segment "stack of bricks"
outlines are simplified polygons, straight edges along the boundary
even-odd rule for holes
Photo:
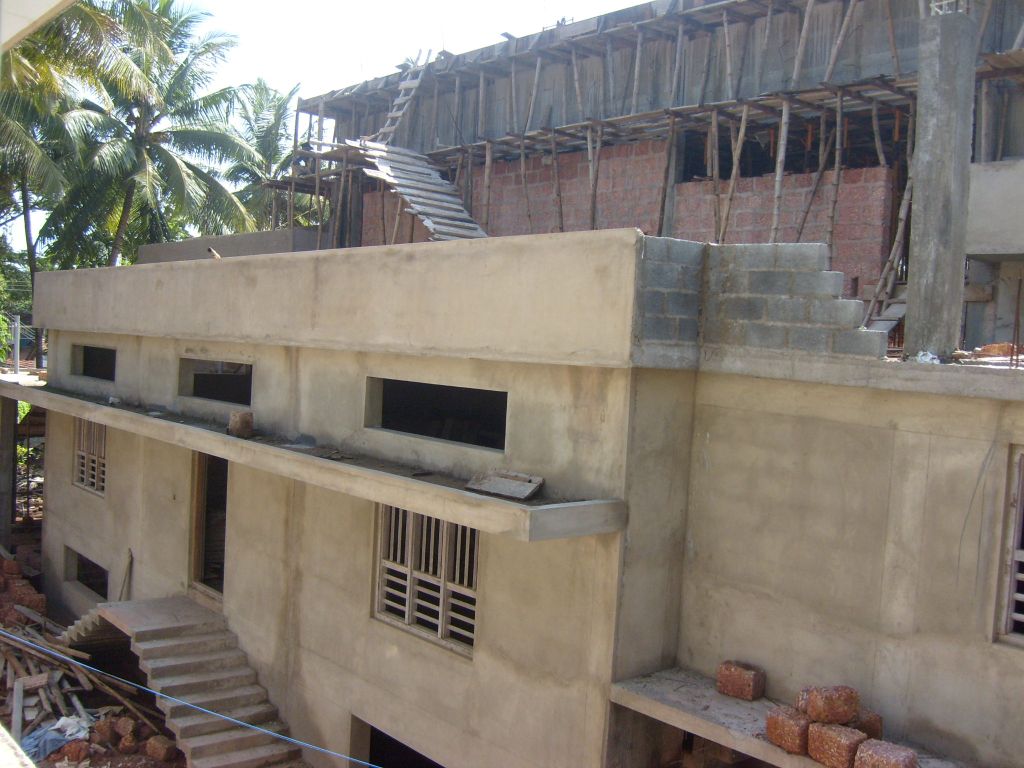
[[[916,753],[911,749],[882,741],[882,720],[879,715],[861,707],[857,690],[847,686],[803,688],[798,696],[795,707],[780,706],[773,709],[767,714],[766,735],[771,743],[791,754],[806,755],[828,768],[917,768]]]
[[[16,560],[1,559],[0,564],[0,618],[0,623],[9,627],[27,623],[28,619],[12,606],[19,605],[44,615],[46,611],[46,597],[38,593],[28,580],[22,577],[20,566]]]

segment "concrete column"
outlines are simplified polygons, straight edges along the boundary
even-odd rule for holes
[[[974,104],[976,22],[964,13],[928,16],[920,21],[919,66],[912,214],[905,345],[905,352],[912,357],[923,351],[947,358],[958,345],[963,307],[966,227]]]
[[[10,551],[12,525],[14,516],[15,488],[16,445],[18,403],[14,399],[3,397],[0,400],[0,545]]]

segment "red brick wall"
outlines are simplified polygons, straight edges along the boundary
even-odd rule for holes
[[[833,268],[847,274],[846,293],[850,293],[852,279],[859,276],[861,285],[875,281],[890,244],[891,171],[881,168],[845,170],[841,179],[833,253]],[[637,227],[649,235],[656,230],[665,159],[664,142],[653,141],[607,147],[602,150],[597,195],[597,228]],[[526,185],[530,211],[528,216],[517,161],[494,163],[487,233],[496,236],[557,231],[553,168],[548,157],[536,156],[526,159]],[[738,179],[726,242],[767,242],[770,232],[775,178],[770,175]],[[677,185],[673,236],[693,240],[710,240],[715,236],[712,181],[696,181]],[[558,155],[564,226],[565,231],[589,229],[589,181],[585,151]],[[784,178],[781,212],[780,242],[792,241],[812,182],[812,174],[797,174]],[[381,193],[364,194],[363,243],[369,245],[382,243],[382,228],[390,239],[394,222],[395,196],[387,192],[383,228],[381,217]],[[825,241],[831,198],[831,172],[824,174],[801,237],[802,242]],[[485,206],[482,167],[475,167],[472,212],[479,223],[483,223]],[[404,215],[398,231],[397,242],[409,242],[409,217]],[[413,241],[428,240],[428,232],[417,221]],[[720,189],[724,199],[728,181],[722,181]]]

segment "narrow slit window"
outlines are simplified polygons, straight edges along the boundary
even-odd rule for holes
[[[189,396],[243,405],[251,405],[252,389],[252,365],[244,363],[181,358],[179,369],[179,395]]]
[[[475,642],[479,532],[475,529],[382,504],[379,513],[380,526],[379,565],[376,612],[379,617],[396,620],[423,634],[471,649]]]
[[[367,425],[417,435],[495,449],[505,448],[508,392],[391,379],[370,378],[368,384],[368,403],[372,403]]]
[[[106,471],[106,426],[76,418],[74,426],[75,435],[74,470],[73,484],[102,495],[105,493]]]
[[[114,382],[116,373],[116,361],[117,353],[116,349],[103,347],[84,345],[72,345],[72,372],[77,375]]]
[[[101,599],[106,601],[108,594],[108,571],[85,556],[66,546],[65,551],[65,580],[77,582],[94,592]]]

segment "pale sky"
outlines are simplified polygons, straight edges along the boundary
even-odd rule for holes
[[[211,13],[204,29],[232,33],[239,42],[218,78],[218,85],[232,85],[262,77],[279,90],[286,90],[301,81],[300,95],[305,98],[392,72],[405,58],[443,49],[457,54],[502,41],[502,31],[521,37],[553,25],[561,18],[581,20],[635,4],[635,0],[522,0],[505,7],[503,14],[490,9],[490,3],[465,0],[346,2],[318,0],[193,0],[192,6]]]

